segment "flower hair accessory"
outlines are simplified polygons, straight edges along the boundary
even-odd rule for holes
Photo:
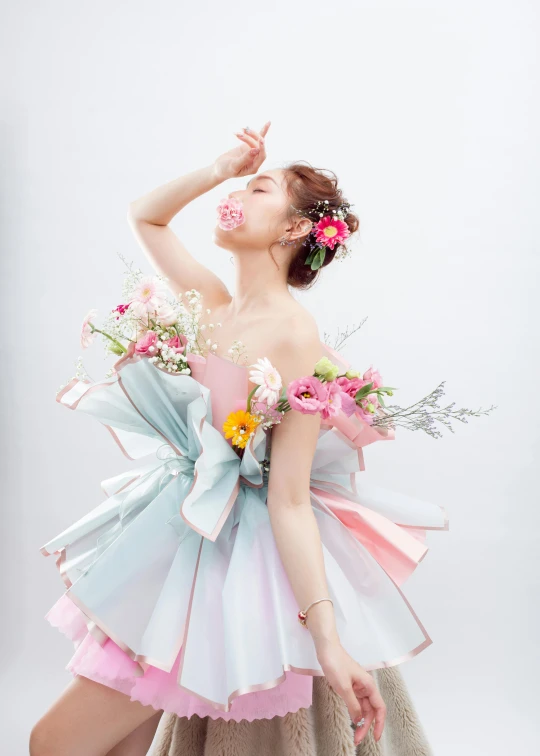
[[[343,202],[337,208],[329,210],[329,200],[317,200],[314,207],[303,211],[299,210],[291,205],[298,214],[313,221],[314,225],[306,240],[311,250],[306,257],[305,264],[310,266],[313,271],[319,268],[324,264],[327,248],[333,251],[337,245],[339,247],[335,257],[342,258],[348,255],[348,250],[344,243],[350,235],[350,231],[345,221],[346,217],[350,211],[351,203]]]

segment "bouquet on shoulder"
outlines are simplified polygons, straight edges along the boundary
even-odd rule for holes
[[[399,425],[410,430],[422,429],[434,438],[442,437],[434,423],[439,422],[453,431],[450,422],[452,418],[466,423],[468,416],[487,414],[493,407],[487,410],[454,409],[454,402],[442,409],[438,404],[444,382],[428,395],[409,407],[386,404],[385,397],[392,397],[395,388],[384,385],[379,371],[371,366],[363,372],[349,367],[343,370],[325,355],[315,364],[312,375],[298,377],[285,386],[278,371],[265,356],[250,365],[250,379],[255,385],[248,395],[246,409],[232,411],[223,424],[223,434],[238,451],[244,449],[259,427],[267,429],[280,422],[287,412],[293,410],[306,414],[320,414],[324,422],[342,414],[380,430],[382,436]],[[95,323],[97,310],[91,309],[83,320],[80,337],[81,348],[86,349],[94,342],[97,333],[102,336],[106,353],[120,357],[106,376],[113,376],[121,367],[123,360],[137,354],[147,359],[159,370],[178,375],[191,375],[189,361],[194,355],[204,358],[218,349],[216,335],[221,323],[200,323],[212,311],[203,308],[202,295],[194,288],[171,299],[166,277],[145,275],[124,260],[128,270],[123,283],[122,302],[109,312],[100,329]],[[242,354],[243,344],[236,340],[228,350],[233,362]],[[80,357],[75,378],[82,379],[86,377]],[[339,348],[350,335],[347,328],[345,337],[340,340]]]

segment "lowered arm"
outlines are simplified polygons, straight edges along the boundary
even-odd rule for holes
[[[284,415],[282,422],[272,428],[272,443],[267,502],[271,524],[278,550],[300,609],[305,609],[312,601],[329,596],[320,535],[310,498],[310,473],[320,427],[320,415],[306,415],[292,409]],[[273,363],[280,372],[284,386],[297,377],[312,375],[315,364],[322,357],[320,341],[316,327],[312,327],[299,334],[295,328],[275,350]],[[307,626],[313,638],[318,655],[328,647],[339,644],[332,603],[324,600],[310,608],[307,618]]]

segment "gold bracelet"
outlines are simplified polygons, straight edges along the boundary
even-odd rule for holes
[[[322,601],[329,601],[333,604],[332,599],[328,598],[322,598],[313,602],[307,606],[305,610],[298,611],[298,618],[300,622],[303,626],[307,628],[306,620],[308,611],[313,605],[318,603]]]

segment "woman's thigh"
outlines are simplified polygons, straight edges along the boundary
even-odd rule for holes
[[[149,751],[155,736],[163,711],[164,710],[155,711],[155,715],[145,721],[113,747],[107,754],[107,756],[148,756]]]
[[[144,722],[157,714],[156,709],[150,705],[144,705],[136,701],[131,701],[129,696],[78,674],[70,683],[58,699],[33,727],[30,739],[30,756],[101,756],[106,756],[111,749]]]

